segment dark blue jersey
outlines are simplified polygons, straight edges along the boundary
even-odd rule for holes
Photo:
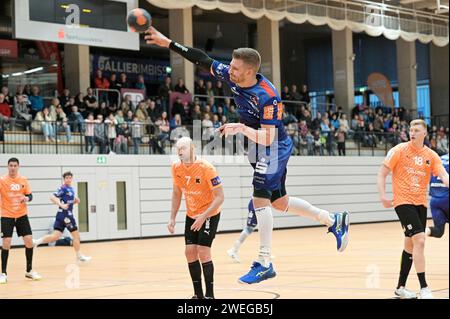
[[[65,204],[69,204],[69,206],[68,210],[59,209],[58,212],[65,212],[72,213],[75,198],[75,194],[74,190],[71,186],[63,185],[54,193],[53,194],[54,196],[60,199],[61,203]]]
[[[274,125],[277,129],[278,141],[284,141],[287,137],[286,131],[282,122],[283,112],[283,107],[279,94],[271,82],[258,72],[257,77],[257,82],[253,87],[242,88],[238,86],[230,80],[229,71],[229,65],[214,61],[211,67],[212,72],[215,77],[226,82],[230,87],[233,94],[235,103],[237,107],[240,118],[240,122],[254,129],[259,129],[263,125]]]
[[[440,198],[444,197],[448,197],[449,193],[449,190],[442,182],[439,177],[431,175],[430,186],[430,196]],[[442,156],[441,155],[441,160],[448,174],[449,170],[449,155],[447,154]]]

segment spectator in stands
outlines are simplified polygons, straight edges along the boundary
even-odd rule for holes
[[[177,127],[181,127],[183,125],[181,115],[181,114],[176,113],[170,120],[170,129],[173,130],[177,128]]]
[[[216,83],[215,91],[215,95],[218,96],[225,96],[224,88],[223,87],[223,82],[219,80]]]
[[[213,85],[211,81],[207,81],[206,84],[206,95],[209,97],[214,97],[215,93],[213,87]]]
[[[114,143],[114,150],[116,154],[128,154],[128,142],[131,135],[130,132],[129,128],[127,123],[123,123],[117,126],[117,136]]]
[[[115,91],[109,91],[108,94],[108,106],[111,107],[118,107],[119,99],[121,93],[120,92],[121,87],[118,83],[117,76],[115,73],[111,73],[109,80],[110,85],[108,89],[113,90]]]
[[[191,115],[192,121],[200,121],[202,120],[202,116],[200,104],[196,103],[193,108],[192,111]]]
[[[95,120],[94,129],[94,141],[99,147],[99,153],[101,154],[105,154],[107,153],[108,143],[108,137],[106,133],[105,124],[103,120],[103,115],[99,114],[96,121]]]
[[[125,118],[124,116],[125,123],[129,124],[133,121],[134,117],[134,115],[133,111],[129,110],[125,116]],[[144,103],[144,110],[146,105],[144,101],[143,105]]]
[[[86,112],[86,104],[84,100],[84,96],[82,92],[78,93],[75,99],[75,104],[78,108],[78,111],[82,114],[84,118],[86,118],[88,114],[88,112]]]
[[[208,115],[209,113],[209,119],[211,120],[213,116],[213,113],[211,111],[211,106],[208,104],[207,103],[204,107],[203,114],[207,113]]]
[[[339,128],[343,128],[347,134],[349,133],[350,129],[349,123],[347,118],[347,114],[344,113],[343,112],[339,118]]]
[[[79,113],[78,108],[75,104],[74,106],[73,104],[71,113],[68,116],[68,120],[70,124],[72,133],[73,132],[77,132],[81,133],[83,132],[84,124],[84,119],[80,112]]]
[[[30,129],[32,117],[30,110],[28,106],[26,96],[22,94],[20,94],[15,97],[17,100],[13,108],[13,125],[16,126],[26,129]]]
[[[30,84],[26,84],[23,89],[23,93],[28,96],[28,97],[32,95],[32,86]]]
[[[222,125],[229,123],[228,120],[227,116],[225,115],[224,114],[221,118]]]
[[[179,92],[180,93],[185,94],[189,93],[189,91],[186,87],[182,78],[178,78],[177,84],[175,85],[174,90],[175,92]]]
[[[125,114],[129,111],[127,110],[132,110],[134,113],[135,109],[135,108],[131,98],[131,95],[127,94],[128,95],[125,95],[121,104],[120,110]]]
[[[343,124],[337,130],[335,134],[335,135],[337,142],[338,155],[341,156],[345,156],[346,154],[346,149],[345,144],[346,136],[347,132]]]
[[[369,123],[367,131],[364,134],[363,140],[363,144],[364,146],[376,148],[378,143],[378,139],[372,123]]]
[[[291,95],[289,89],[289,88],[286,84],[283,88],[281,95],[281,99],[284,101],[290,101],[291,99]]]
[[[158,120],[157,119],[161,116],[161,112],[156,106],[156,105],[155,101],[149,99],[148,104],[147,112],[151,122],[154,123]]]
[[[133,120],[129,125],[131,132],[131,136],[133,144],[133,148],[134,154],[139,154],[139,148],[141,143],[142,133],[144,125],[144,124],[145,123],[140,121],[137,115],[133,116]]]
[[[14,100],[9,91],[9,88],[7,86],[3,86],[1,89],[0,93],[4,95],[4,100],[8,105],[12,106],[14,104]]]
[[[31,104],[29,100],[27,95],[24,92],[23,86],[19,85],[16,88],[16,94],[14,98],[14,106],[17,102],[18,96],[20,95],[22,96],[22,100],[25,102],[28,107],[31,107]]]
[[[128,81],[126,73],[121,73],[119,79],[119,80],[116,85],[118,86],[119,90],[122,89],[128,89],[132,88],[132,86],[130,82]]]
[[[106,103],[105,101],[101,101],[99,107],[95,110],[94,115],[95,118],[98,114],[100,114],[104,117],[102,118],[107,118],[109,115],[110,114],[114,112],[110,112],[109,108],[108,108]]]
[[[222,107],[223,107],[224,114],[227,115],[228,115],[228,113],[232,104],[232,102],[230,98],[229,97],[225,97],[223,101]]]
[[[71,130],[66,114],[64,113],[61,105],[56,106],[56,133],[61,132],[65,132],[67,141],[67,143],[71,143],[72,141]]]
[[[322,116],[320,112],[317,112],[316,117],[312,121],[310,127],[312,131],[315,131],[320,130],[320,125],[322,121]]]
[[[124,113],[122,110],[118,110],[115,115],[115,118],[117,122],[117,124],[121,124],[125,122]]]
[[[234,104],[231,104],[229,110],[229,112],[227,114],[228,122],[231,123],[238,123],[239,121],[239,115]]]
[[[183,125],[192,125],[191,108],[190,104],[186,101],[184,101],[183,104],[183,112],[181,115]]]
[[[324,156],[323,147],[323,140],[321,137],[320,132],[319,130],[315,130],[313,135],[314,155]]]
[[[51,118],[55,120],[56,121],[57,116],[56,109],[59,105],[60,107],[60,102],[58,98],[52,98],[49,107],[50,114]]]
[[[70,90],[66,88],[66,89],[63,90],[62,94],[58,96],[58,98],[63,109],[67,116],[70,113],[72,105],[73,105],[75,100],[70,94]],[[73,99],[72,103],[71,100],[71,99]]]
[[[206,87],[203,79],[201,78],[200,77],[196,83],[195,81],[195,85],[194,90],[195,95],[205,95],[207,94],[206,89]],[[200,97],[200,101],[206,102],[206,98],[204,97]]]
[[[55,122],[56,119],[51,117],[50,111],[48,107],[44,107],[41,111],[37,112],[33,122],[32,125],[33,130],[37,132],[42,132],[44,136],[45,141],[48,142],[50,141],[55,142],[56,135],[54,126]]]
[[[155,154],[157,150],[159,154],[165,154],[165,152],[164,148],[165,142],[169,140],[170,124],[168,120],[167,113],[166,111],[163,111],[160,118],[155,122],[156,128],[157,128],[155,134],[157,139],[153,141],[153,151]]]
[[[218,114],[214,114],[213,117],[213,125],[214,129],[217,129],[221,127],[222,125],[222,123],[221,122]]]
[[[161,99],[161,105],[163,110],[167,112],[169,107],[169,98],[170,94],[173,90],[173,88],[171,82],[171,77],[167,76],[164,81],[164,83],[159,86],[158,91],[158,95]]]
[[[28,98],[31,104],[31,112],[32,116],[34,116],[39,112],[43,110],[44,106],[44,101],[42,96],[40,96],[39,86],[33,86],[32,89],[32,94],[28,96]]]
[[[105,119],[104,123],[106,124],[107,138],[108,136],[110,150],[114,151],[114,148],[115,140],[117,136],[117,130],[116,128],[118,124],[118,122],[115,117],[114,114],[111,114]]]
[[[135,116],[142,125],[143,127],[142,131],[146,134],[151,133],[150,126],[154,123],[150,117],[148,111],[147,105],[146,103],[141,101],[138,105],[138,107],[136,111]],[[151,107],[155,108],[155,106],[154,105]],[[154,101],[152,101],[153,103],[154,104]]]
[[[300,153],[301,145],[301,139],[298,133],[298,128],[296,124],[294,123],[290,123],[286,128],[286,132],[287,134],[291,139],[293,143],[293,148],[291,154],[294,155],[299,155]]]
[[[214,138],[214,128],[213,123],[211,120],[210,113],[204,113],[203,117],[202,126],[202,140],[205,141],[209,142],[210,141]]]
[[[87,90],[87,94],[83,99],[84,102],[86,106],[86,112],[89,113],[95,113],[95,112],[98,107],[98,102],[95,96],[94,97],[94,92],[92,88],[89,87]]]
[[[105,77],[103,77],[103,73],[101,69],[97,69],[95,78],[94,79],[94,88],[99,90],[98,93],[99,101],[108,101],[108,92],[106,91],[101,91],[110,89],[110,84],[109,80]]]
[[[310,104],[310,100],[309,91],[307,85],[303,84],[305,85],[302,85],[302,89],[300,95],[300,101],[305,103],[306,104]]]
[[[298,91],[297,85],[293,84],[292,83],[290,92],[291,94],[291,101],[295,101],[300,102],[302,97],[301,98],[301,94]]]
[[[214,97],[209,97],[207,103],[210,107],[211,109],[211,111],[213,114],[218,112],[217,111],[219,105]]]
[[[179,97],[178,96],[172,106],[171,115],[172,119],[176,114],[183,115],[184,111],[184,107],[182,101],[183,100]]]
[[[85,149],[86,153],[91,154],[92,154],[93,151],[95,146],[94,142],[94,138],[95,134],[94,135],[95,128],[95,124],[100,122],[94,119],[94,114],[90,113],[85,121]]]
[[[145,83],[144,75],[143,74],[139,74],[138,77],[135,87],[137,89],[143,90],[145,92],[143,93],[145,99],[147,95],[147,89]]]
[[[330,125],[332,125],[336,131],[337,130],[338,130],[340,126],[340,122],[336,113],[334,113],[331,117]]]
[[[444,127],[440,127],[437,137],[437,143],[436,145],[437,153],[442,156],[443,155],[448,153],[449,151],[449,144],[447,135],[445,130]]]
[[[11,114],[11,110],[10,105],[6,102],[4,93],[0,93],[0,141],[4,141],[4,133],[7,129],[7,123],[9,126]]]

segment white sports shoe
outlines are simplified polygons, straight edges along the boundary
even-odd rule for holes
[[[41,279],[42,279],[42,275],[41,277],[36,271],[32,270],[31,271],[26,273],[25,276],[25,277],[34,280],[32,281],[37,281]]]
[[[417,299],[417,295],[416,293],[409,290],[404,287],[400,287],[395,290],[395,295],[399,297],[401,299]]]
[[[93,258],[89,256],[79,255],[81,256],[77,257],[77,260],[81,262],[88,262]]]
[[[240,257],[239,256],[237,252],[234,248],[230,248],[232,249],[227,250],[227,253],[235,262],[240,263],[241,263]]]
[[[420,293],[420,299],[434,299],[434,297],[429,287],[426,287],[421,289],[419,295]]]
[[[7,282],[7,275],[5,273],[1,273],[0,276],[0,284],[6,284]]]

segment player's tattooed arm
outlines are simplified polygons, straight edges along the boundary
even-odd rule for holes
[[[213,59],[209,57],[206,53],[201,50],[194,48],[188,47],[178,43],[168,38],[153,27],[150,28],[146,33],[145,39],[147,44],[154,44],[159,46],[168,48],[184,57],[184,58],[197,65],[208,70],[210,69],[213,62]]]

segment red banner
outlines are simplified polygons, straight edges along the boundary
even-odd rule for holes
[[[52,42],[36,41],[37,46],[39,54],[41,59],[46,60],[54,61],[57,65],[57,91],[61,94],[64,88],[63,78],[62,73],[62,61],[60,53],[58,49],[58,45]]]
[[[18,42],[13,40],[0,40],[0,57],[13,58],[17,58],[18,56]]]

